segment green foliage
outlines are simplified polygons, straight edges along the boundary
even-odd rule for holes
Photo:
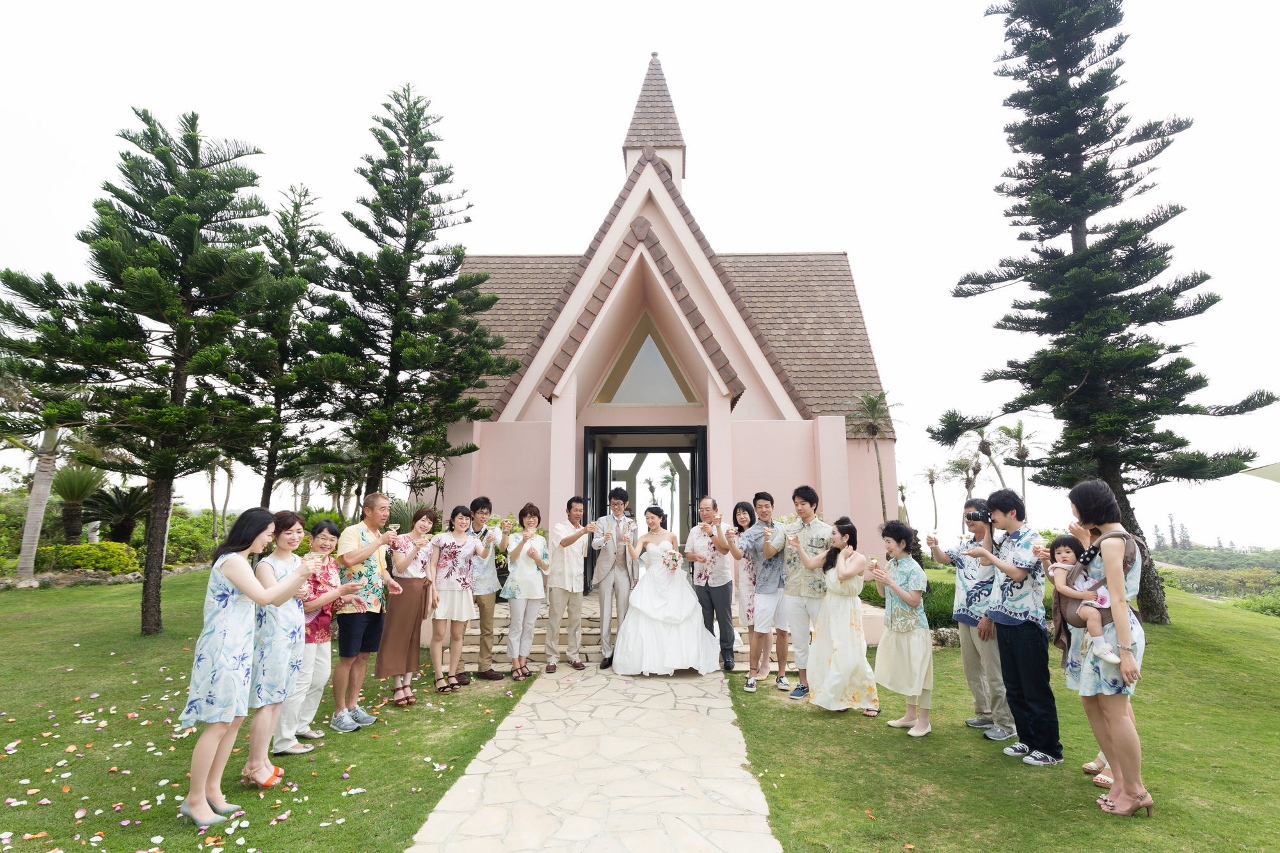
[[[314,344],[323,355],[305,366],[307,375],[336,386],[323,413],[344,425],[342,432],[368,464],[365,492],[380,491],[385,473],[413,460],[409,488],[415,492],[438,483],[443,459],[475,450],[473,445],[454,447],[448,442],[446,427],[454,421],[484,419],[490,415],[469,392],[484,386],[484,376],[504,376],[516,370],[516,361],[496,355],[504,341],[481,325],[478,318],[494,304],[497,297],[480,293],[486,274],[457,275],[465,250],[438,242],[440,232],[459,221],[467,206],[460,203],[464,194],[451,191],[452,169],[440,161],[432,143],[439,141],[432,129],[441,119],[426,112],[430,103],[407,87],[392,93],[372,131],[379,153],[367,155],[358,171],[372,192],[358,201],[369,218],[348,212],[343,217],[374,246],[374,255],[351,250],[330,239],[323,242],[338,263],[328,286],[335,291],[319,301]]]
[[[138,523],[146,514],[150,504],[150,496],[144,486],[127,487],[112,486],[96,492],[85,501],[83,509],[83,519],[87,522],[98,522],[104,526],[106,538],[114,542],[130,542]]]
[[[957,627],[952,615],[953,610],[955,587],[954,583],[929,579],[923,598],[926,616],[930,628]],[[876,607],[882,608],[886,605],[884,598],[879,595],[875,583],[869,581],[864,583],[860,596],[862,600]]]
[[[1280,590],[1280,571],[1261,568],[1237,569],[1192,569],[1161,567],[1160,572],[1166,583],[1188,592],[1213,598],[1234,598],[1265,593]]]
[[[117,574],[139,571],[140,567],[137,552],[127,544],[114,542],[101,542],[79,545],[56,545],[37,548],[35,572],[102,571]]]
[[[1280,571],[1280,550],[1251,550],[1246,552],[1229,549],[1213,549],[1194,546],[1186,549],[1178,548],[1152,549],[1152,557],[1157,561],[1188,568],[1221,569],[1235,569],[1262,568]]]
[[[1251,611],[1261,613],[1275,617],[1280,617],[1280,589],[1276,589],[1264,594],[1248,596],[1234,603],[1238,606]]]
[[[25,487],[0,491],[0,557],[15,557],[20,549],[27,510],[29,493]],[[50,500],[45,509],[41,532],[40,543],[46,545],[61,541],[63,536],[61,513],[61,500],[55,498]]]
[[[167,542],[168,565],[194,564],[210,561],[216,544],[212,536],[214,513],[206,508],[194,514],[184,506],[175,506],[170,517],[169,534]],[[134,533],[131,544],[142,553],[146,553],[146,546],[141,530]],[[234,522],[237,514],[231,513],[227,517],[228,530]]]
[[[62,467],[55,473],[51,485],[52,491],[66,502],[75,502],[81,504],[98,490],[102,483],[104,476],[102,471],[78,464],[70,464]]]
[[[300,514],[305,518],[308,531],[317,523],[323,520],[329,520],[336,524],[341,531],[348,524],[346,520],[342,518],[341,513],[331,510],[314,510],[304,507]]]

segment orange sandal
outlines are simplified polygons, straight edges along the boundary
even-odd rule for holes
[[[252,769],[249,774],[241,778],[240,783],[245,786],[252,788],[268,789],[281,785],[284,770],[278,766],[272,765],[272,772],[266,781],[259,782],[252,774]]]

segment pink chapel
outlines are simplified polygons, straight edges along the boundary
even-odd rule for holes
[[[469,255],[462,270],[490,274],[484,289],[500,297],[482,322],[505,337],[504,353],[521,363],[515,375],[492,380],[476,394],[494,412],[487,421],[455,423],[448,434],[453,444],[475,442],[479,451],[450,460],[445,474],[445,508],[486,494],[499,515],[518,511],[528,500],[539,506],[546,526],[561,520],[567,498],[582,494],[588,520],[607,514],[609,489],[624,486],[637,518],[648,505],[662,505],[682,542],[695,517],[698,498],[715,496],[727,522],[734,504],[764,490],[774,495],[777,515],[791,514],[794,487],[809,484],[820,493],[820,515],[829,521],[848,513],[860,532],[860,551],[876,553],[881,506],[875,449],[855,432],[854,397],[882,388],[846,253],[720,253],[714,251],[682,195],[687,149],[656,52],[651,59],[623,146],[626,179],[583,255]],[[897,482],[892,433],[880,438],[886,503],[895,515]]]

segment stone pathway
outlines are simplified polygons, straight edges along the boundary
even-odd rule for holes
[[[542,674],[431,814],[406,853],[543,850],[606,851],[776,853],[782,849],[769,830],[767,803],[755,776],[746,770],[745,743],[735,722],[725,679],[718,675],[700,676],[691,672],[668,677],[623,677],[590,665],[579,673],[563,665],[555,675]]]

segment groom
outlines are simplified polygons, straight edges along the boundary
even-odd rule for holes
[[[630,592],[636,581],[636,565],[626,546],[628,540],[634,545],[638,539],[637,525],[624,514],[630,500],[627,491],[619,486],[609,492],[610,513],[596,521],[596,531],[592,538],[591,547],[598,552],[592,581],[599,592],[601,624],[602,669],[609,669],[612,664],[614,637],[612,632],[613,600],[617,598],[617,613],[619,629],[627,613]]]

